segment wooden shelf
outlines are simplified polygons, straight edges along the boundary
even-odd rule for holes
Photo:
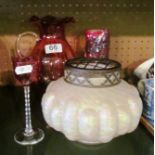
[[[140,121],[153,136],[154,136],[154,127],[149,123],[147,119],[146,119],[142,116]]]

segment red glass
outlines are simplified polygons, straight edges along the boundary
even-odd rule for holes
[[[64,64],[67,60],[72,58],[74,57],[74,53],[71,47],[66,40],[65,35],[65,24],[74,21],[73,18],[57,18],[52,16],[48,16],[41,18],[39,18],[35,16],[34,16],[29,20],[36,26],[37,26],[40,32],[40,38],[37,42],[36,45],[33,50],[33,56],[40,62],[41,66],[41,76],[44,81],[46,81],[55,80],[64,75]],[[54,46],[57,49],[53,49]],[[48,49],[46,48],[44,47],[48,47]]]
[[[85,57],[90,58],[108,58],[109,48],[109,33],[108,29],[98,29],[96,30],[88,30],[85,32],[86,40],[86,48]]]
[[[20,85],[29,85],[31,83],[35,83],[39,81],[39,65],[37,61],[32,57],[20,58],[22,57],[17,56],[12,58],[13,65],[13,69],[15,77],[15,78]],[[27,73],[19,74],[16,73],[16,72],[17,67],[23,67],[28,65],[31,65],[32,67],[32,71]]]

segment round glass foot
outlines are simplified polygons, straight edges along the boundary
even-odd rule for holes
[[[31,135],[27,135],[25,134],[25,130],[23,129],[17,132],[14,137],[15,142],[16,142],[21,145],[33,145],[38,143],[43,140],[45,135],[44,136],[44,131],[42,129],[36,128],[37,129],[33,129],[33,133]]]

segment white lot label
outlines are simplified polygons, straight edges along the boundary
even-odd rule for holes
[[[51,44],[45,45],[45,52],[46,54],[55,53],[61,53],[62,51],[62,45],[59,43],[54,43],[56,44]]]
[[[22,66],[19,66],[15,68],[15,72],[17,75],[28,74],[26,73],[31,73],[33,69],[32,65],[26,65]]]

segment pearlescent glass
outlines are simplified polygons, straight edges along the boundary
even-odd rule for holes
[[[58,131],[62,132],[69,140],[73,141],[77,141],[88,144],[92,144],[105,143],[111,141],[115,137],[134,131],[138,125],[142,111],[142,102],[139,96],[138,92],[135,87],[132,86],[123,80],[117,85],[112,87],[104,88],[95,88],[81,87],[69,84],[62,79],[64,78],[61,78],[56,81],[52,82],[47,88],[42,100],[42,109],[45,120],[48,124],[51,127]]]

